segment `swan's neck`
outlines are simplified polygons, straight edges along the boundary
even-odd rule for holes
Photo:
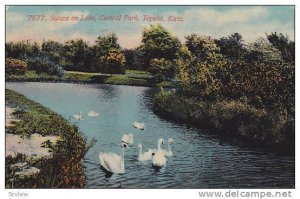
[[[139,156],[142,155],[142,146],[140,146],[139,151]]]
[[[168,149],[170,153],[171,151],[171,145],[172,144],[168,143]]]
[[[161,141],[159,139],[158,144],[158,150],[161,150]]]
[[[125,151],[124,147],[122,147],[121,154],[121,158],[122,162],[121,163],[123,168],[125,168],[124,163],[124,149]]]

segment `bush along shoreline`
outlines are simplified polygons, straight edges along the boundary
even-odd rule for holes
[[[23,95],[13,91],[6,89],[5,97],[6,99],[6,106],[10,107],[14,107],[15,111],[11,114],[19,120],[13,122],[13,125],[6,126],[6,139],[8,139],[8,135],[15,136],[19,136],[19,141],[16,143],[6,143],[5,178],[6,188],[80,188],[85,186],[85,179],[82,159],[87,151],[92,145],[88,146],[87,142],[77,127],[68,123],[68,121],[61,116],[37,103],[28,99]],[[42,157],[38,158],[36,154],[29,156],[26,155],[26,147],[22,153],[11,155],[8,154],[8,147],[14,144],[18,147],[24,143],[32,141],[34,136],[40,139],[49,136],[57,137],[56,143],[53,145],[49,140],[43,143],[41,147],[47,148],[51,153],[51,157]],[[23,175],[16,175],[21,172],[15,169],[21,165],[23,166],[27,164],[39,171],[37,174],[29,176],[25,175],[29,170],[22,170]]]
[[[155,96],[155,101],[154,106],[155,112],[163,117],[185,123],[189,125],[194,126],[206,132],[215,134],[231,143],[237,144],[242,146],[246,146],[258,148],[273,152],[278,152],[284,154],[294,154],[295,150],[294,134],[295,130],[295,125],[294,120],[288,117],[285,113],[277,112],[270,110],[256,108],[248,104],[237,101],[226,101],[214,102],[196,99],[188,98],[173,91],[162,91]]]

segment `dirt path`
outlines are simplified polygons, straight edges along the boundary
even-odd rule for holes
[[[5,127],[9,127],[13,126],[13,122],[16,121],[20,121],[16,119],[13,115],[13,114],[16,110],[15,108],[9,107],[6,105],[5,112],[6,114]]]

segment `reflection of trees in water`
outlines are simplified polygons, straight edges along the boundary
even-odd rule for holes
[[[110,100],[119,96],[121,91],[120,92],[120,88],[118,86],[110,85],[101,84],[100,86],[100,84],[95,86],[95,87],[99,89],[100,93],[99,98],[104,100],[106,102],[110,101]]]
[[[155,93],[156,95],[159,91],[159,89],[157,88],[148,88],[150,89],[146,89],[142,91],[141,96],[139,101],[140,105],[145,107],[146,108],[150,111],[153,111],[154,99]]]

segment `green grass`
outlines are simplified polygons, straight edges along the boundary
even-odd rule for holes
[[[126,75],[127,77],[142,78],[149,79],[151,78],[151,74],[146,71],[140,70],[126,70]]]
[[[6,81],[54,81],[56,82],[61,80],[62,79],[56,76],[49,75],[45,73],[38,74],[34,71],[28,71],[23,75],[6,75],[5,78]]]
[[[102,76],[98,73],[92,73],[80,72],[70,71],[66,71],[65,76],[64,74],[64,79],[68,81],[72,81],[85,82],[90,82],[93,77],[98,76]]]
[[[161,82],[157,82],[153,80],[151,75],[148,72],[139,70],[127,70],[125,74],[117,74],[109,75],[111,74],[93,73],[86,72],[70,71],[66,71],[63,77],[52,76],[42,73],[43,74],[38,74],[33,71],[28,71],[23,75],[6,75],[6,81],[35,81],[42,82],[46,81],[55,82],[68,82],[91,83],[98,83],[107,84],[126,85],[138,86],[159,87],[159,86],[166,87],[173,87],[172,82],[167,81]]]
[[[155,85],[158,87],[163,87],[170,88],[174,87],[174,84],[172,82],[168,81],[162,81],[164,82],[160,82]]]
[[[41,171],[35,179],[25,179],[15,180],[14,184],[14,188],[29,188],[33,187],[46,188],[55,188],[62,187],[60,188],[83,187],[85,183],[85,180],[82,163],[82,158],[87,150],[86,145],[86,141],[77,127],[72,125],[61,116],[37,103],[28,99],[23,95],[13,91],[6,89],[5,98],[8,105],[12,107],[16,107],[17,109],[15,116],[22,121],[16,122],[14,126],[7,128],[7,133],[17,134],[28,137],[32,134],[37,133],[44,135],[52,135],[59,136],[60,138],[56,145],[52,146],[53,152],[53,159],[42,159],[33,163],[35,167],[36,165],[40,167]],[[11,175],[12,172],[7,172],[10,168],[8,164],[18,161],[11,158],[8,158],[6,162],[6,173]],[[7,175],[6,178],[6,188],[12,188],[9,180],[12,176]]]

